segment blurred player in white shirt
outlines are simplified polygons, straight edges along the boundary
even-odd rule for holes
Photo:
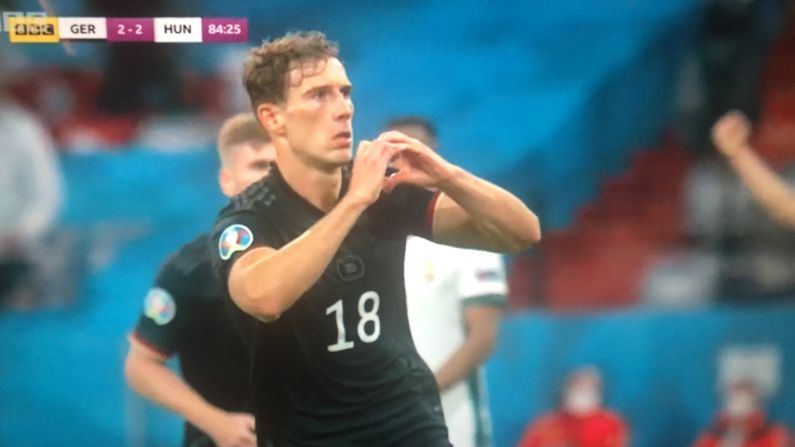
[[[410,235],[406,245],[405,278],[409,320],[413,339],[420,355],[434,372],[441,394],[445,418],[452,444],[457,447],[491,447],[491,430],[484,376],[481,365],[491,353],[496,340],[500,318],[506,301],[507,289],[503,260],[498,254],[476,250],[462,249],[438,244]],[[422,118],[408,117],[394,120],[387,126],[421,141],[435,151],[437,144],[435,131],[431,124]]]

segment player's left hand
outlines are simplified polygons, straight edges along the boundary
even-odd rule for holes
[[[253,415],[244,413],[231,413],[221,412],[220,417],[215,420],[211,428],[206,429],[207,433],[213,440],[218,447],[256,447],[257,443],[255,424],[255,419]]]
[[[401,183],[405,183],[426,188],[438,188],[455,174],[458,168],[446,160],[422,142],[397,131],[388,131],[378,136],[377,140],[388,142],[399,147],[399,153],[391,165],[399,170],[389,177],[384,186],[384,191],[389,192]]]

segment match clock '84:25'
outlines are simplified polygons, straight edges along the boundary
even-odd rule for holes
[[[208,28],[208,33],[212,35],[239,35],[243,32],[240,23],[233,23],[231,24],[210,24]]]

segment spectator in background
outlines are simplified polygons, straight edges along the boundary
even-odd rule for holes
[[[406,245],[405,274],[408,314],[413,340],[420,355],[433,371],[441,393],[442,405],[452,444],[457,447],[485,447],[491,445],[491,428],[483,372],[480,366],[490,355],[495,345],[502,311],[506,303],[507,286],[502,258],[498,254],[476,250],[468,250],[437,244],[415,236],[409,236]],[[387,127],[403,133],[424,143],[434,151],[437,147],[436,131],[428,120],[415,117],[394,119]]]
[[[15,307],[26,308],[34,306],[43,291],[36,287],[40,282],[38,277],[45,258],[43,240],[55,223],[62,200],[62,187],[61,176],[52,138],[38,119],[5,95],[3,79],[3,67],[0,65],[0,303],[6,302]]]
[[[784,427],[770,422],[762,408],[762,397],[759,389],[753,381],[737,381],[726,388],[723,405],[712,426],[707,432],[703,433],[695,443],[693,447],[788,447],[788,434]]]
[[[720,295],[724,299],[736,297],[746,298],[756,303],[769,298],[791,298],[793,285],[786,267],[792,251],[787,233],[779,234],[775,228],[766,228],[765,222],[757,220],[742,220],[754,215],[737,205],[746,200],[732,184],[732,189],[723,189],[721,200],[731,212],[732,219],[714,219],[720,225],[730,228],[735,253],[746,254],[749,260],[731,267],[734,280],[723,286]],[[795,194],[785,177],[779,175],[759,156],[751,144],[752,125],[750,120],[739,111],[732,111],[720,118],[712,127],[712,143],[725,160],[728,166],[748,190],[755,201],[770,219],[786,229],[795,230]],[[775,288],[766,285],[765,278],[781,278]],[[782,267],[781,273],[776,276],[769,264]],[[760,254],[771,260],[763,265]],[[744,251],[736,250],[739,245]],[[718,182],[713,182],[720,189]]]
[[[626,424],[619,415],[603,407],[603,391],[602,382],[599,372],[593,368],[583,368],[572,373],[566,381],[562,394],[561,407],[535,421],[528,429],[517,447],[623,447],[628,445],[628,430]]]
[[[723,117],[713,126],[712,133],[713,142],[719,151],[727,160],[732,169],[738,174],[741,180],[750,190],[753,196],[765,210],[771,218],[787,228],[795,229],[795,194],[786,182],[777,175],[754,151],[750,143],[751,129],[751,122],[740,113],[735,111],[729,113]]]

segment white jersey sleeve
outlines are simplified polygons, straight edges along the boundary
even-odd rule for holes
[[[484,251],[467,250],[463,260],[460,264],[460,274],[458,282],[458,294],[463,305],[491,305],[501,307],[505,305],[508,290],[505,269],[502,257],[498,254]]]

